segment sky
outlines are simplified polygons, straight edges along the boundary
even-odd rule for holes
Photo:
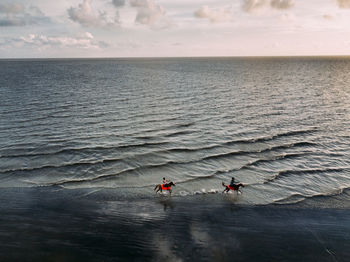
[[[80,57],[178,57],[211,56],[292,56],[327,55],[350,55],[350,0],[55,0],[0,0],[0,58],[57,58]]]

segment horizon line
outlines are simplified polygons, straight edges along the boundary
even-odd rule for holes
[[[116,59],[114,60],[121,59],[197,59],[220,58],[229,58],[227,59],[234,58],[273,58],[350,58],[350,55],[252,55],[252,56],[249,55],[245,56],[154,56],[124,57],[112,57],[114,56],[108,57],[28,57],[14,58],[16,57],[8,58],[1,58],[0,56],[0,61],[7,60],[95,60]]]

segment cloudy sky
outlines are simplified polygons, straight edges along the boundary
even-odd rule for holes
[[[186,56],[250,56],[291,55],[350,55],[350,0],[55,0],[0,0],[0,58],[43,57],[121,57]]]

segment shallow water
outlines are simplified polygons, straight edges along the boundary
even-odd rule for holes
[[[178,183],[174,195],[191,195],[197,192],[215,190],[222,191],[221,181],[229,182],[232,176],[247,185],[244,189],[246,203],[259,204],[296,202],[319,195],[337,195],[350,186],[349,129],[350,125],[350,75],[350,60],[338,58],[275,58],[265,59],[213,58],[187,59],[24,60],[0,61],[0,186],[4,188],[18,187],[59,186],[66,188],[119,188],[131,195],[147,196],[152,193],[154,185],[161,182],[163,177]]]

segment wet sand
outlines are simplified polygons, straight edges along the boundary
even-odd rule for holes
[[[7,261],[350,261],[350,210],[345,208],[312,208],[295,205],[243,206],[237,204],[236,196],[211,195],[184,197],[155,196],[147,199],[128,199],[117,196],[114,190],[94,192],[80,190],[42,189],[25,189],[3,189],[0,194],[1,221],[0,226],[0,261]]]

